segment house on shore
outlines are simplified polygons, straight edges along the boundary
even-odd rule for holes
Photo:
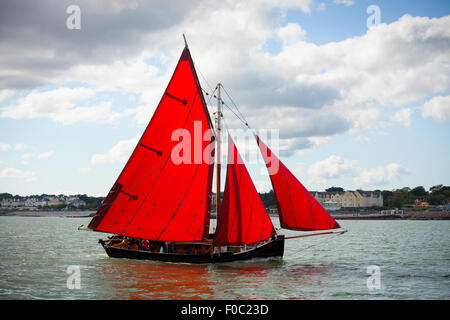
[[[336,210],[343,208],[362,208],[379,207],[383,206],[383,197],[380,191],[369,191],[358,190],[354,191],[347,191],[325,192],[312,191],[311,193],[318,202],[326,209],[331,211]]]

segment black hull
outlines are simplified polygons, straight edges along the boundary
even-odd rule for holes
[[[282,258],[284,251],[284,236],[280,235],[274,240],[258,247],[241,253],[234,253],[230,252],[209,254],[193,254],[165,253],[153,252],[138,250],[133,250],[121,248],[117,248],[106,245],[101,239],[100,242],[105,250],[109,257],[160,261],[167,262],[200,264],[209,263],[216,263],[249,260],[255,258],[268,258],[272,257],[277,258]]]

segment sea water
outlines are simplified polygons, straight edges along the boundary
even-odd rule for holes
[[[109,258],[97,240],[108,234],[78,230],[77,226],[89,224],[89,218],[29,217],[2,216],[0,222],[0,299],[234,299],[450,299],[450,221],[364,221],[342,220],[338,222],[349,232],[338,236],[321,236],[286,240],[284,258],[279,260],[263,259],[228,263],[196,265]],[[278,231],[287,235],[299,235],[296,231]],[[278,220],[273,218],[274,226],[279,226]]]

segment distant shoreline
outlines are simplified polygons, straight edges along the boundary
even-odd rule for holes
[[[361,213],[353,213],[337,214],[331,213],[330,215],[334,218],[338,220],[450,220],[450,211],[426,211],[404,211],[402,215],[396,214],[385,215],[376,213],[371,213],[367,214]]]
[[[384,215],[373,213],[368,214],[358,213],[330,213],[331,216],[337,220],[450,220],[450,212],[446,211],[439,212],[435,211],[405,211],[402,216],[396,215]],[[92,217],[95,213],[95,211],[86,210],[82,211],[56,211],[34,210],[25,210],[21,211],[17,210],[15,211],[0,211],[0,216],[10,216],[33,217],[54,217],[77,218],[85,218]],[[278,217],[278,214],[270,214],[271,217]],[[211,218],[215,219],[215,212],[211,214]]]
[[[60,217],[81,218],[92,217],[95,213],[95,211],[54,211],[34,210],[25,210],[21,211],[0,211],[0,216],[11,216],[34,217]]]

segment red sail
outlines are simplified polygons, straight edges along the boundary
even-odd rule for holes
[[[190,53],[187,46],[183,52],[166,90],[151,120],[122,172],[88,227],[93,230],[146,239],[168,241],[184,241],[205,239],[209,232],[209,218],[213,171],[213,137],[211,131],[212,125],[201,90]],[[179,147],[186,145],[185,149]]]
[[[228,140],[228,157],[227,174],[224,194],[219,216],[217,218],[217,225],[214,240],[214,245],[236,245],[249,244],[261,241],[274,235],[275,231],[272,223],[265,209],[256,189],[231,137],[229,135]]]
[[[278,205],[278,210],[281,228],[304,231],[322,230],[340,228],[339,224],[334,220],[320,204],[307,190],[300,182],[257,136],[256,138],[259,146],[269,172],[270,177]]]

